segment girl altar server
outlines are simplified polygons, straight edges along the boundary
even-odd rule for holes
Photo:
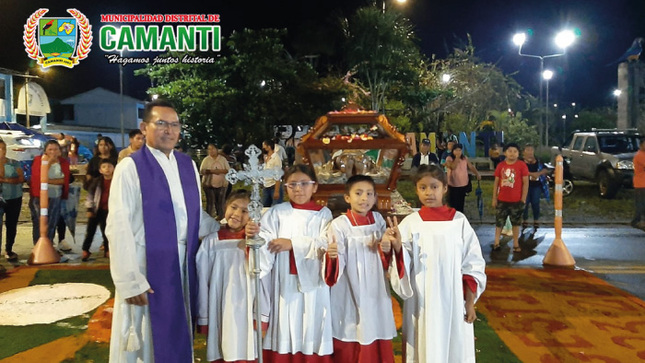
[[[316,175],[308,165],[297,164],[286,171],[284,179],[290,201],[273,206],[261,219],[259,236],[267,242],[260,250],[263,288],[270,299],[268,330],[264,340],[264,361],[268,363],[275,362],[330,362],[333,348],[332,339],[329,288],[322,279],[322,263],[327,246],[325,235],[332,215],[330,210],[315,203],[311,198],[317,189]]]
[[[419,211],[409,215],[397,226],[385,232],[398,238],[411,257],[410,272],[413,296],[405,301],[403,331],[405,362],[475,362],[474,332],[472,324],[476,317],[474,304],[484,291],[486,283],[485,264],[478,239],[465,216],[461,213],[444,205],[444,197],[447,190],[447,180],[442,168],[434,165],[422,165],[414,178],[417,195],[423,206]]]
[[[254,286],[249,267],[245,235],[245,226],[249,220],[248,205],[250,201],[250,193],[244,190],[238,190],[230,195],[226,202],[225,217],[226,223],[219,231],[208,236],[203,240],[197,254],[197,271],[199,284],[198,295],[198,331],[207,335],[207,361],[212,362],[254,362],[257,357],[253,321],[253,310]]]

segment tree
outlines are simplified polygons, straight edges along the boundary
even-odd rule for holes
[[[342,97],[349,92],[340,79],[336,83],[320,81],[318,75],[307,62],[294,59],[285,49],[282,39],[286,34],[285,30],[265,29],[256,31],[246,29],[234,33],[223,43],[227,45],[220,54],[211,55],[216,59],[214,64],[179,64],[149,66],[137,73],[148,76],[156,86],[149,90],[149,94],[158,94],[174,102],[185,126],[183,137],[190,148],[202,148],[209,142],[250,144],[274,137],[274,126],[281,124],[299,125],[305,123],[313,123],[317,117],[340,105]]]
[[[466,127],[471,130],[476,129],[479,124],[487,118],[490,110],[512,110],[512,112],[529,110],[533,104],[531,96],[522,93],[522,88],[510,75],[506,75],[493,64],[480,62],[474,55],[475,50],[469,35],[468,42],[461,48],[457,48],[445,59],[439,59],[433,58],[426,74],[426,83],[434,85],[438,91],[433,92],[435,96],[428,106],[431,112],[436,114],[439,121],[441,115],[460,114],[465,117]],[[439,127],[452,128],[451,124],[439,125]],[[447,75],[449,79],[444,79],[443,75]]]
[[[414,80],[418,75],[418,65],[420,57],[419,47],[414,43],[412,27],[407,19],[395,11],[383,11],[374,6],[360,7],[351,18],[342,20],[342,27],[345,38],[345,56],[350,75],[354,76],[355,82],[369,93],[371,110],[383,112],[387,94],[397,85],[401,85]]]

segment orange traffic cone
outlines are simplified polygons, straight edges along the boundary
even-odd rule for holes
[[[563,157],[559,154],[556,158],[555,181],[555,193],[554,197],[555,215],[555,219],[554,220],[556,237],[546,254],[543,260],[543,265],[562,267],[567,267],[571,268],[575,266],[575,261],[561,237],[562,233],[562,200],[563,196],[562,192],[563,178]]]
[[[49,239],[47,234],[48,230],[48,179],[49,161],[47,155],[43,155],[41,161],[41,169],[40,208],[40,217],[39,222],[40,236],[27,262],[30,265],[37,265],[57,263],[60,262],[60,256],[54,248],[52,243]]]

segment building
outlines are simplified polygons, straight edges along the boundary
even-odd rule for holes
[[[104,135],[111,134],[121,134],[121,95],[99,87],[83,93],[65,99],[60,102],[60,110],[62,117],[60,123],[56,128],[61,130],[70,127],[81,127],[85,129],[93,130],[93,134],[100,133]],[[118,148],[128,146],[128,132],[139,127],[142,120],[145,102],[123,94],[123,137],[112,138]]]

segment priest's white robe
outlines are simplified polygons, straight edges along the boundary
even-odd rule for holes
[[[150,287],[146,277],[146,247],[140,181],[134,160],[127,156],[116,166],[111,185],[106,232],[109,242],[111,274],[115,285],[115,296],[110,345],[110,362],[116,363],[133,362],[154,362],[153,349],[148,306],[138,306],[125,303],[125,299],[146,292]],[[179,256],[178,264],[181,270],[188,321],[190,321],[186,267],[187,212],[176,159],[172,151],[169,157],[157,149],[148,148],[161,167],[168,181],[176,224]],[[219,229],[219,224],[202,210],[200,224],[199,236],[202,237]],[[142,348],[133,352],[126,352],[126,345],[129,331],[133,325]],[[197,168],[193,163],[196,179],[201,196],[200,180]]]
[[[387,226],[380,213],[373,213],[374,224],[355,226],[347,215],[340,216],[332,221],[329,230],[328,241],[331,241],[331,234],[335,235],[339,253],[337,260],[339,274],[336,282],[331,288],[331,305],[333,337],[344,342],[357,342],[362,345],[368,345],[377,340],[390,340],[397,336],[392,307],[389,280],[404,297],[410,297],[412,293],[408,275],[404,274],[403,278],[399,277],[395,256],[392,252],[386,272],[376,245],[380,240]],[[404,264],[409,266],[409,254],[402,253]]]
[[[245,239],[224,239],[223,230],[218,233],[211,234],[204,239],[197,253],[197,271],[199,283],[198,294],[198,319],[197,324],[201,326],[208,326],[207,347],[207,361],[213,361],[221,359],[227,361],[251,361],[256,359],[255,348],[255,334],[253,326],[253,315],[254,284],[247,259]]]
[[[475,362],[474,332],[473,325],[464,321],[465,310],[462,275],[471,275],[477,283],[476,299],[483,293],[486,284],[485,265],[478,239],[465,216],[458,211],[451,221],[424,221],[417,211],[404,219],[399,225],[404,247],[411,255],[410,274],[414,296],[404,301],[403,337],[405,342],[406,362]]]
[[[318,211],[293,208],[289,201],[274,206],[263,215],[260,225],[260,236],[267,242],[260,250],[261,277],[270,297],[269,327],[264,340],[264,349],[283,354],[293,354],[298,353],[323,356],[331,354],[333,349],[330,309],[329,287],[324,283],[322,276],[322,263],[327,244],[325,236],[328,225],[332,218],[330,210],[325,207]],[[290,274],[290,251],[281,252],[276,254],[269,252],[267,248],[268,242],[276,238],[286,238],[292,241],[292,250],[298,274]]]

